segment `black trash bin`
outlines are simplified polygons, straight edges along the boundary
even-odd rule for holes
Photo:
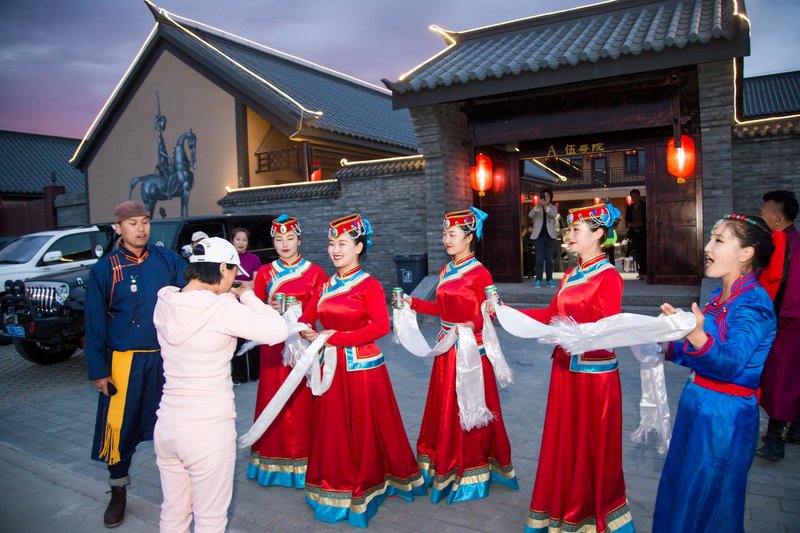
[[[427,253],[419,254],[397,255],[393,258],[396,264],[397,276],[397,286],[402,287],[405,294],[410,295],[414,289],[428,273],[428,262]]]

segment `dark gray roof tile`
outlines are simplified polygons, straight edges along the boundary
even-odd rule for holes
[[[388,83],[397,94],[482,81],[550,69],[573,67],[583,63],[596,63],[605,59],[618,59],[627,55],[637,56],[648,51],[659,52],[667,48],[684,48],[693,44],[706,44],[715,39],[731,39],[737,35],[739,22],[734,15],[733,0],[627,0],[526,19],[469,31],[448,33],[457,42],[448,52],[425,64],[402,80]]]
[[[216,203],[223,207],[238,206],[279,201],[316,199],[321,198],[334,198],[340,196],[340,186],[337,180],[327,180],[322,182],[306,183],[301,184],[275,187],[264,187],[250,188],[230,191]]]
[[[0,190],[0,194],[41,194],[44,187],[52,184],[51,175],[55,171],[57,184],[65,186],[66,193],[85,192],[85,178],[83,173],[67,164],[79,144],[79,139],[10,131],[0,131]]]
[[[775,115],[800,114],[800,71],[794,71],[748,78],[743,79],[743,112],[744,118],[752,118]]]
[[[425,166],[425,160],[421,157],[415,156],[400,158],[392,158],[386,161],[378,160],[350,163],[338,170],[332,177],[336,179],[394,176],[405,174],[419,174],[424,172]]]

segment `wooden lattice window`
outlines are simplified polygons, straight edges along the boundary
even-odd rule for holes
[[[276,171],[290,171],[300,175],[301,173],[301,151],[299,147],[289,147],[270,150],[256,153],[257,166],[256,173]]]

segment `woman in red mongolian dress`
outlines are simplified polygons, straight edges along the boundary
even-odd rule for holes
[[[633,532],[634,528],[626,497],[622,466],[622,424],[621,389],[616,357],[613,351],[600,350],[571,355],[557,346],[553,354],[551,377],[542,440],[526,533],[571,531]],[[600,204],[571,210],[567,218],[569,246],[578,256],[578,265],[566,272],[549,307],[542,309],[520,311],[540,322],[549,323],[555,316],[568,317],[579,323],[593,322],[620,313],[623,288],[621,276],[608,261],[601,247],[617,240],[612,227],[620,212],[610,204]]]
[[[327,334],[324,376],[329,364],[329,356],[335,360],[335,370],[329,388],[314,400],[312,441],[306,477],[305,499],[313,509],[315,519],[330,523],[347,520],[353,526],[366,527],[385,497],[395,495],[412,502],[415,494],[425,494],[424,482],[414,458],[401,418],[383,356],[375,341],[389,333],[390,325],[384,292],[380,282],[362,270],[359,263],[371,243],[372,230],[368,220],[356,214],[332,222],[329,231],[328,253],[338,271],[309,303],[298,322],[314,325],[318,318],[325,330],[319,334]],[[301,334],[310,341],[317,337],[317,331],[307,331]]]
[[[444,217],[443,244],[452,261],[441,268],[435,303],[413,297],[409,299],[413,311],[441,317],[440,341],[455,324],[465,324],[474,331],[481,356],[485,405],[492,415],[487,424],[467,430],[462,429],[456,390],[457,346],[452,346],[449,351],[436,357],[433,364],[426,403],[417,446],[417,460],[428,484],[432,486],[432,502],[437,503],[446,497],[449,503],[486,498],[491,483],[496,482],[516,490],[518,485],[512,464],[510,444],[504,424],[494,371],[482,345],[483,320],[480,307],[485,298],[485,288],[493,284],[491,274],[474,256],[475,244],[482,234],[482,226],[487,214],[473,207],[468,210],[449,213]]]
[[[297,388],[273,423],[251,449],[251,457],[246,476],[265,486],[276,485],[299,488],[304,488],[311,435],[312,415],[312,398],[310,388],[303,386]],[[288,297],[296,297],[299,304],[305,307],[312,296],[319,292],[326,279],[323,269],[302,258],[299,252],[301,231],[297,219],[284,214],[273,220],[270,233],[279,258],[260,268],[254,278],[254,291],[259,298],[277,308],[274,295],[281,293]],[[283,354],[285,344],[272,345],[261,345],[260,373],[255,412],[257,418],[278,390],[292,369],[291,363]]]

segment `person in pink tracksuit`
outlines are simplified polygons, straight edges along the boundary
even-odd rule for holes
[[[160,524],[160,532],[187,532],[194,514],[195,533],[224,532],[232,493],[236,454],[235,405],[229,364],[233,356],[237,336],[269,344],[284,342],[288,333],[286,323],[277,312],[244,287],[232,288],[237,273],[242,271],[238,254],[232,243],[220,238],[203,239],[195,248],[185,273],[188,283],[183,289],[165,287],[159,291],[154,314],[154,322],[161,348],[166,382],[157,415],[154,438],[163,496]]]

